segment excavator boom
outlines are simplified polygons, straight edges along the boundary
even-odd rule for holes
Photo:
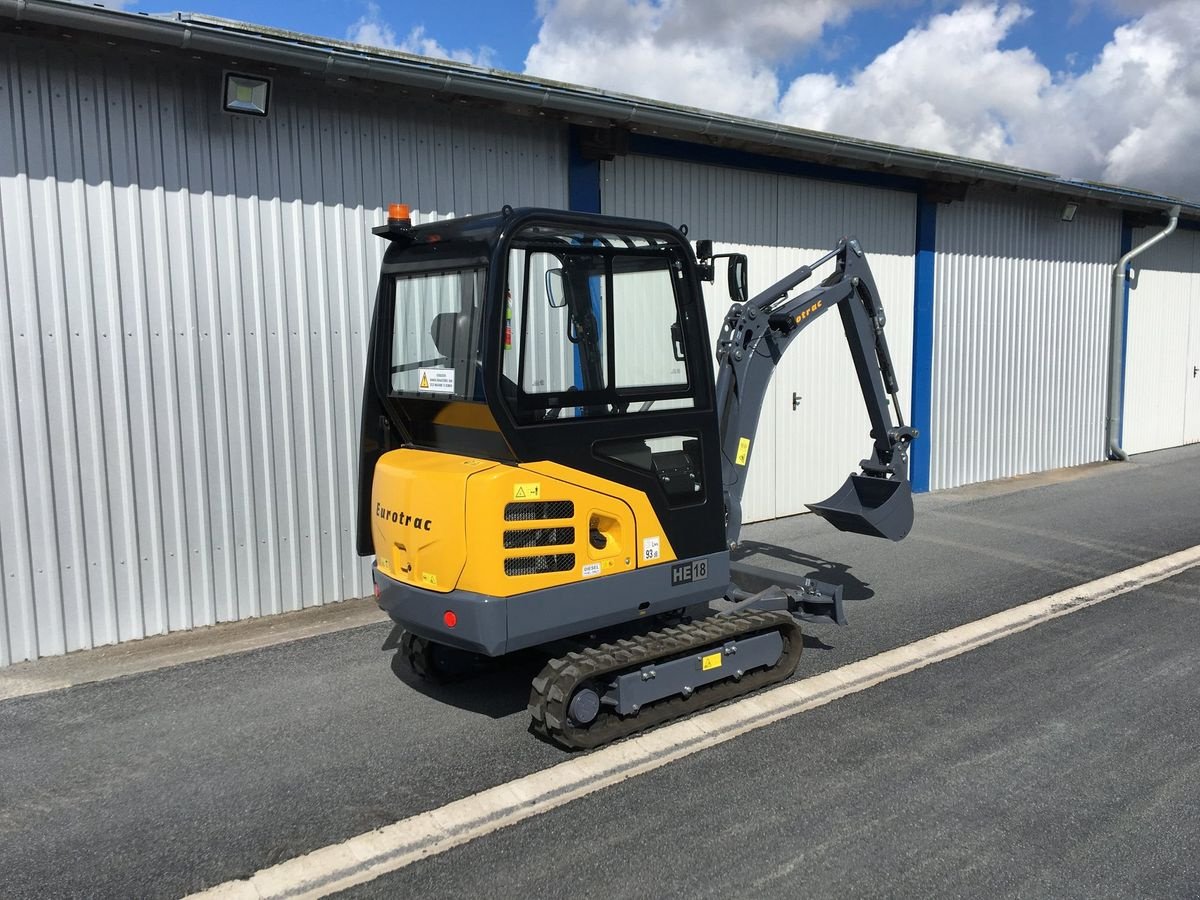
[[[825,501],[807,506],[840,530],[899,540],[911,529],[913,514],[906,449],[918,432],[904,424],[893,365],[884,332],[885,316],[868,262],[856,238],[844,238],[832,252],[800,268],[746,302],[733,304],[726,316],[716,350],[718,366],[716,394],[722,450],[722,470],[727,514],[726,531],[731,548],[737,544],[742,522],[741,502],[761,409],[774,371],[792,340],[830,309],[837,307],[871,424],[872,455],[860,463],[862,474],[851,474],[841,488]],[[815,268],[835,259],[835,271],[815,288],[792,295],[792,291],[811,277]]]

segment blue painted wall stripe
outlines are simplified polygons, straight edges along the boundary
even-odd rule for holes
[[[1123,447],[1125,385],[1126,377],[1130,284],[1127,276],[1123,285],[1122,313],[1121,378],[1119,387],[1120,395],[1120,404],[1119,408],[1120,416],[1118,432],[1118,445]],[[1122,218],[1119,255],[1122,257],[1132,249],[1133,231],[1128,214],[1124,214]]]
[[[592,213],[601,213],[600,160],[589,160],[584,158],[580,148],[580,139],[577,127],[571,127],[568,141],[568,208],[573,211]]]
[[[580,149],[580,136],[577,127],[571,127],[568,140],[568,208],[572,211],[601,214],[600,171],[600,161],[584,159]],[[582,366],[579,347],[574,348],[574,383],[576,387],[583,387]],[[597,300],[593,296],[593,306]]]
[[[929,491],[932,441],[934,437],[931,433],[933,356],[935,251],[937,203],[918,196],[917,210],[915,261],[911,412],[912,424],[920,434],[911,446],[910,475],[914,492]]]

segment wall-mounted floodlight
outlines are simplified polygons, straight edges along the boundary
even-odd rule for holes
[[[1067,203],[1063,208],[1061,216],[1062,220],[1066,222],[1072,222],[1078,209],[1078,205],[1074,203]]]
[[[227,112],[263,117],[267,116],[271,84],[269,79],[229,72],[225,74],[224,84],[223,109]]]

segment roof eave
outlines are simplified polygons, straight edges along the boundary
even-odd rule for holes
[[[319,72],[330,78],[352,78],[399,85],[408,88],[519,106],[585,121],[601,121],[642,134],[668,133],[710,143],[726,142],[807,159],[836,159],[839,164],[895,172],[929,180],[980,183],[1101,203],[1123,209],[1160,212],[1178,203],[1189,218],[1200,217],[1200,204],[1157,194],[1059,177],[1052,174],[752,120],[478,67],[381,50],[182,12],[166,18],[54,0],[0,0],[0,17],[98,33],[199,52],[236,57]]]

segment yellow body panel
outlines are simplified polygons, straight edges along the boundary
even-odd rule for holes
[[[488,596],[505,597],[672,561],[677,558],[646,495],[635,489],[548,461],[513,466],[437,452],[405,449],[385,453],[377,464],[372,489],[374,542],[380,572],[416,587],[445,592],[456,588]],[[574,511],[566,518],[544,518],[556,501],[571,501]],[[506,507],[526,503],[534,506],[512,508],[531,515],[529,519],[505,520]],[[603,549],[593,546],[589,535],[593,528],[605,536]],[[506,574],[507,563],[525,574]],[[507,531],[513,546],[505,547]]]
[[[468,478],[498,466],[493,462],[443,453],[405,448],[385,453],[377,462],[372,485],[372,533],[379,571],[395,580],[434,591],[447,592],[455,588],[468,557],[466,501]]]
[[[632,510],[636,526],[635,540],[628,545],[634,550],[633,561],[637,568],[677,560],[676,555],[649,500],[642,491],[552,462],[543,461],[523,465],[523,469],[544,474],[561,482],[621,500]]]

